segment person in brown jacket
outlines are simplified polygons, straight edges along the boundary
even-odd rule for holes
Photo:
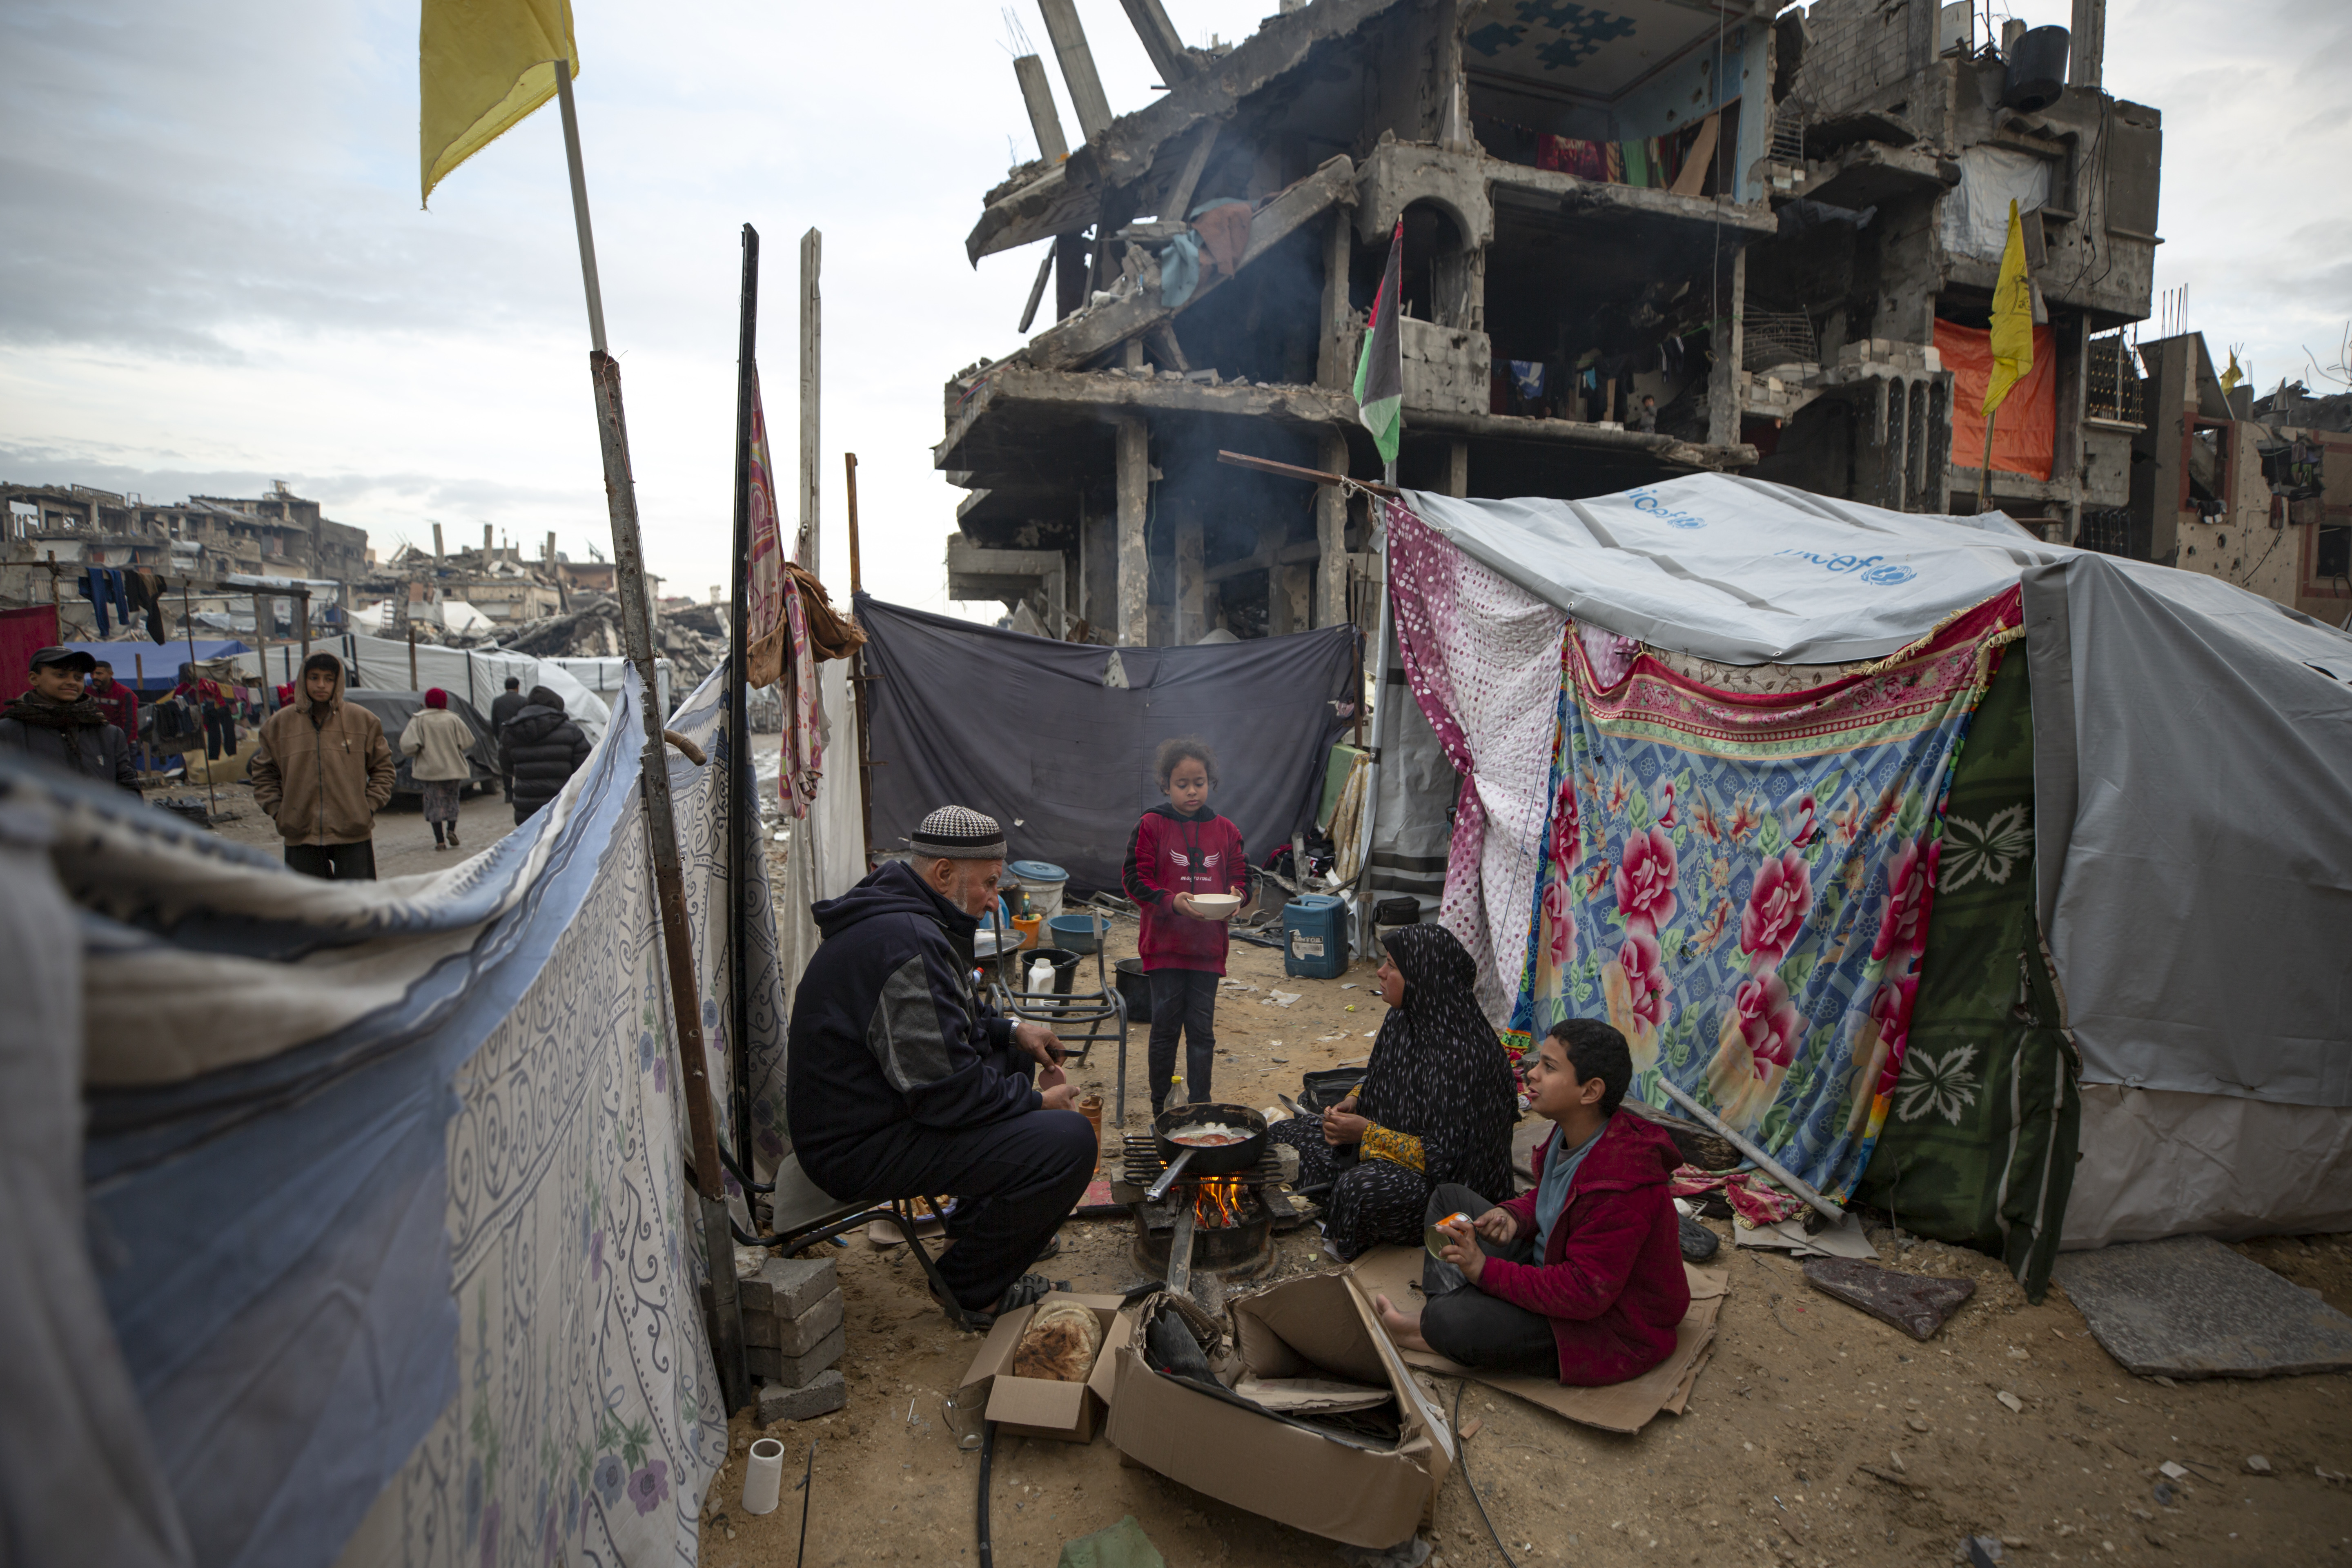
[[[393,794],[397,768],[378,719],[365,709],[344,700],[344,668],[335,655],[313,653],[302,666],[301,691],[294,704],[272,714],[260,729],[259,746],[247,769],[257,805],[275,821],[285,845],[285,863],[299,872],[328,879],[375,879],[372,821]]]

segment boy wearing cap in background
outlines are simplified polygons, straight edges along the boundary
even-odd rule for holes
[[[30,688],[0,710],[0,743],[87,778],[113,783],[137,795],[140,789],[126,735],[109,721],[99,701],[85,692],[85,680],[97,665],[90,654],[57,645],[36,650],[30,660]]]

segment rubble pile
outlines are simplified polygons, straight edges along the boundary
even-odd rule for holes
[[[495,637],[471,637],[431,628],[434,640],[453,646],[494,647],[536,658],[618,658],[625,655],[619,604],[607,595],[574,591],[569,612],[499,628]],[[671,661],[676,689],[690,689],[724,658],[727,644],[726,605],[699,605],[665,612],[653,627],[658,653]],[[420,642],[429,628],[418,626]]]

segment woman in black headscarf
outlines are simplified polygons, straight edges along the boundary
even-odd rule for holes
[[[1508,1055],[1475,1000],[1475,963],[1454,937],[1441,927],[1423,923],[1387,932],[1379,987],[1390,1008],[1358,1089],[1321,1117],[1295,1117],[1275,1124],[1268,1136],[1299,1151],[1301,1186],[1333,1184],[1323,1202],[1326,1242],[1345,1261],[1378,1244],[1421,1245],[1424,1207],[1436,1184],[1459,1181],[1480,1192],[1511,1191],[1510,1135],[1517,1116],[1517,1088]]]

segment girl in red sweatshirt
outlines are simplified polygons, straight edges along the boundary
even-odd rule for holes
[[[1243,893],[1246,889],[1247,865],[1241,834],[1234,824],[1207,806],[1207,795],[1216,782],[1213,755],[1204,742],[1188,737],[1163,743],[1155,761],[1155,777],[1170,802],[1145,812],[1129,841],[1123,874],[1124,890],[1140,908],[1139,955],[1150,984],[1151,1021],[1148,1056],[1151,1104],[1156,1117],[1169,1099],[1180,1029],[1185,1038],[1187,1101],[1208,1102],[1214,1053],[1213,1011],[1228,948],[1227,917],[1207,918],[1194,911],[1192,896]]]

